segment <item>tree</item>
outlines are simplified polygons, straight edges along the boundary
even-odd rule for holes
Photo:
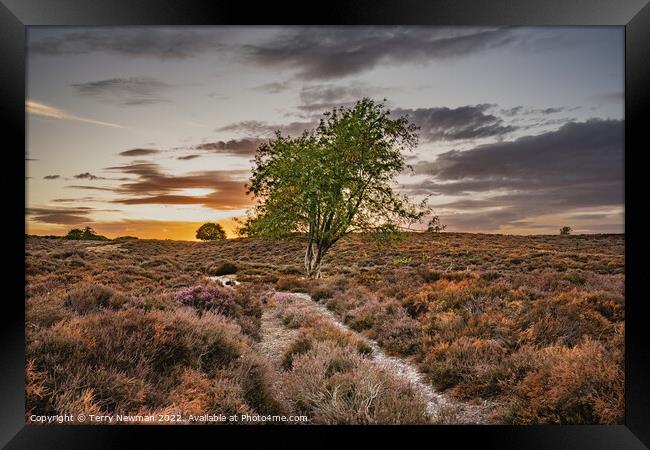
[[[298,232],[308,235],[304,263],[307,276],[320,278],[322,258],[337,241],[352,232],[369,232],[376,236],[396,235],[405,227],[421,220],[429,211],[425,201],[417,205],[411,204],[406,196],[392,190],[393,179],[406,167],[402,150],[413,148],[417,143],[417,128],[406,117],[392,118],[384,104],[365,98],[349,108],[341,107],[326,113],[315,130],[307,130],[298,138],[284,137],[277,131],[275,138],[257,148],[252,176],[248,191],[258,202],[239,231],[241,235],[283,237]]]
[[[80,240],[82,235],[82,230],[80,229],[73,229],[69,231],[65,237],[66,239],[73,240]]]
[[[84,230],[78,229],[73,229],[69,231],[65,238],[69,240],[108,240],[108,238],[104,236],[96,234],[94,230],[88,226],[83,229]]]
[[[572,228],[568,226],[563,226],[560,230],[560,235],[570,235],[572,231]]]
[[[443,231],[447,228],[447,225],[443,225],[437,215],[434,215],[429,222],[427,228],[427,232],[435,234],[437,234]]]
[[[197,229],[196,234],[196,238],[202,240],[206,241],[217,240],[221,240],[226,239],[226,234],[223,228],[220,224],[216,223],[206,223]]]

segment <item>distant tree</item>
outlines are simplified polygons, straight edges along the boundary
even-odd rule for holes
[[[81,229],[73,229],[69,231],[65,237],[66,239],[73,240],[80,240],[83,233]]]
[[[106,237],[101,235],[96,234],[94,230],[90,227],[86,227],[82,230],[78,229],[73,229],[69,231],[65,238],[71,240],[110,240]]]
[[[88,227],[85,227],[82,233],[81,239],[84,240],[110,240],[106,237],[101,235],[96,234],[94,230],[90,227],[86,226]]]
[[[440,233],[446,229],[448,225],[443,225],[437,215],[434,215],[428,223],[427,232],[436,234]]]
[[[220,224],[216,223],[204,223],[196,232],[196,238],[204,241],[219,240],[226,239],[226,234],[223,228]]]
[[[571,227],[567,226],[563,226],[560,230],[560,235],[570,235],[572,231],[573,231]]]
[[[417,127],[406,117],[392,118],[384,103],[379,103],[365,97],[350,108],[336,108],[326,113],[316,129],[306,131],[299,138],[283,137],[278,130],[274,139],[258,147],[248,192],[259,201],[239,230],[241,235],[281,237],[297,233],[306,233],[308,241],[304,261],[305,271],[309,277],[320,277],[322,258],[337,241],[352,232],[368,232],[372,235],[382,237],[400,234],[404,226],[420,221],[429,211],[425,201],[417,205],[411,204],[406,196],[393,191],[393,179],[406,168],[403,151],[417,145]]]

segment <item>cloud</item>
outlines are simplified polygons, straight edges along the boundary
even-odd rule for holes
[[[518,106],[514,107],[505,109],[501,109],[500,112],[503,115],[508,117],[512,117],[522,113],[524,111],[524,107],[522,106]]]
[[[59,179],[60,177],[60,175],[47,175],[43,177],[43,179],[48,180],[52,180]]]
[[[371,97],[386,89],[369,86],[361,83],[356,82],[349,85],[323,84],[304,86],[299,93],[300,97],[301,103],[298,107],[300,110],[311,113],[313,112],[322,113],[335,107],[346,106],[351,106],[357,101],[364,97]]]
[[[85,201],[93,201],[96,199],[93,197],[84,197],[80,198],[56,198],[51,200],[52,202],[59,203],[71,203]]]
[[[224,131],[235,132],[248,135],[254,135],[268,137],[272,137],[276,130],[282,132],[280,133],[296,136],[301,134],[307,129],[315,127],[318,123],[316,120],[306,121],[302,122],[298,121],[287,124],[269,124],[268,122],[253,120],[238,122],[218,128],[216,131]]]
[[[486,103],[472,106],[464,106],[456,108],[439,107],[412,109],[404,109],[398,108],[392,111],[394,116],[408,115],[415,124],[420,127],[419,134],[421,139],[428,141],[444,141],[485,138],[504,135],[515,130],[516,126],[504,124],[503,120],[491,114],[485,112],[494,106]]]
[[[160,153],[160,150],[152,149],[139,148],[135,148],[135,149],[126,150],[119,153],[120,156],[142,156],[155,154]]]
[[[253,90],[272,94],[280,93],[286,91],[290,88],[290,82],[286,81],[282,82],[272,82],[257,86],[253,88]]]
[[[141,162],[127,165],[110,167],[105,169],[138,176],[135,180],[123,183],[113,191],[123,197],[112,201],[115,203],[128,204],[153,204],[170,205],[195,204],[218,210],[233,210],[245,208],[251,205],[251,200],[246,194],[245,179],[241,177],[249,172],[245,170],[213,171],[194,172],[184,175],[173,175],[162,172],[158,164]],[[207,195],[184,195],[183,191],[188,189],[211,189]]]
[[[89,222],[92,221],[90,214],[96,211],[116,211],[114,210],[98,210],[88,207],[78,207],[74,208],[27,208],[26,213],[32,221],[49,224],[72,225]]]
[[[213,29],[206,31],[145,27],[147,28],[114,28],[102,30],[95,30],[72,31],[44,37],[29,43],[29,53],[35,55],[76,55],[97,52],[109,53],[131,58],[143,57],[167,60],[191,58],[207,52],[215,52],[222,48],[220,40],[225,31]]]
[[[79,174],[73,176],[76,179],[100,180],[105,180],[106,178],[93,175],[88,172],[87,172]]]
[[[69,185],[65,187],[68,188],[77,189],[88,190],[109,191],[113,191],[113,189],[112,188],[104,187],[93,186],[77,185]]]
[[[192,154],[190,155],[184,156],[180,156],[175,159],[179,160],[190,160],[195,159],[200,157],[202,155]]]
[[[522,105],[510,108],[499,109],[499,113],[503,115],[509,117],[513,117],[519,115],[545,115],[556,114],[561,112],[574,111],[580,107],[558,107],[536,108],[526,108]]]
[[[243,139],[234,139],[226,141],[220,141],[204,143],[196,146],[195,149],[200,150],[209,151],[215,153],[242,156],[247,156],[255,154],[256,150],[263,141],[262,139],[254,138],[245,138]]]
[[[172,86],[153,77],[131,77],[129,78],[115,78],[71,85],[80,95],[97,98],[112,103],[122,106],[136,106],[168,102],[171,101],[162,95]]]
[[[491,229],[540,215],[568,213],[581,208],[622,207],[624,203],[623,140],[624,122],[617,120],[593,120],[568,123],[558,129],[535,136],[526,136],[516,140],[483,145],[467,151],[450,151],[439,155],[435,161],[419,163],[413,166],[416,174],[430,176],[425,181],[404,186],[411,195],[430,194],[461,196],[482,192],[484,198],[460,199],[435,206],[447,211],[446,219],[455,226],[465,229]]]
[[[392,112],[393,116],[409,115],[412,121],[420,127],[419,134],[422,140],[431,142],[436,141],[466,140],[493,137],[500,137],[517,129],[514,125],[505,124],[502,119],[486,112],[495,105],[481,104],[472,106],[465,106],[457,108],[439,107],[412,109],[395,108]],[[374,88],[358,85],[345,86],[327,85],[317,85],[304,88],[301,92],[302,105],[298,108],[307,111],[323,111],[339,106],[351,106],[358,100],[357,93],[366,94]],[[270,137],[278,130],[283,134],[297,136],[307,129],[315,128],[318,124],[317,116],[311,115],[309,121],[298,121],[285,124],[272,124],[262,121],[252,120],[233,123],[219,128],[215,131],[225,131],[243,134]],[[222,141],[215,148],[225,146]],[[250,148],[250,152],[254,153],[254,148]],[[255,147],[260,144],[259,138]],[[242,143],[248,139],[241,139]],[[254,141],[253,137],[247,140]]]
[[[484,50],[509,44],[514,40],[513,33],[510,29],[443,28],[439,27],[307,27],[291,29],[263,45],[249,45],[244,47],[247,60],[265,66],[296,69],[298,77],[304,79],[329,79],[348,76],[368,70],[380,64],[397,64],[411,62],[425,62],[437,59],[448,59],[478,52]]]
[[[38,102],[31,100],[26,100],[26,109],[28,113],[33,115],[50,118],[64,120],[76,121],[111,127],[118,128],[124,128],[123,126],[111,123],[85,118],[68,113],[60,109]]]

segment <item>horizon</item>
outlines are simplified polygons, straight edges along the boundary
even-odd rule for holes
[[[610,236],[625,235],[625,231],[619,232],[605,233],[601,232],[597,233],[576,233],[572,232],[568,235],[560,235],[559,233],[551,234],[509,234],[494,232],[470,232],[448,231],[442,231],[435,234],[437,236],[445,234],[449,235],[460,234],[513,237],[561,237],[563,238],[581,236]],[[175,241],[204,243],[239,240],[246,239],[267,239],[263,238],[250,236],[228,235],[225,239],[209,240],[205,241],[197,239],[146,238],[132,235],[117,235],[113,237],[105,236],[111,241],[120,238],[134,238],[138,240],[154,240]],[[31,238],[54,238],[61,239],[65,238],[65,234],[61,235],[48,235],[30,234],[26,233],[24,237]],[[429,235],[430,233],[425,230],[406,230],[401,233],[408,234],[414,234]],[[294,236],[289,236],[288,238],[302,237],[305,234],[296,232]],[[353,236],[359,234],[367,234],[370,232],[353,232],[348,235]],[[96,242],[98,241],[86,240],[88,242]]]
[[[65,235],[69,229],[88,226],[110,238],[129,235],[144,239],[196,241],[195,230],[206,221],[220,223],[233,238],[235,223],[254,204],[245,192],[255,148],[277,129],[294,136],[316,125],[321,114],[336,106],[349,106],[362,97],[386,98],[394,115],[409,115],[419,128],[420,142],[414,152],[405,154],[415,173],[402,173],[397,180],[398,190],[416,201],[430,195],[430,204],[450,233],[544,236],[557,234],[560,226],[572,226],[574,234],[624,234],[623,162],[624,38],[623,27],[476,28],[468,27],[212,27],[28,27],[26,191],[26,235]]]

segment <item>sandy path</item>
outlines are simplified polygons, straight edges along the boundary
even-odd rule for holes
[[[343,331],[359,335],[370,345],[373,350],[371,362],[375,364],[378,368],[410,383],[413,388],[422,394],[427,401],[427,411],[433,423],[476,424],[488,423],[486,416],[491,405],[487,403],[480,405],[471,405],[457,401],[445,394],[438,392],[427,382],[414,364],[405,359],[387,355],[376,342],[361,335],[344,324],[329,310],[322,304],[313,301],[309,295],[301,293],[276,292],[301,302],[307,311],[323,318]],[[279,364],[283,354],[299,332],[283,326],[275,315],[273,309],[267,309],[264,313],[262,319],[260,350],[270,358],[275,364]]]
[[[260,334],[262,339],[259,344],[260,351],[278,368],[281,364],[283,356],[291,344],[300,332],[296,329],[292,329],[285,327],[275,315],[275,311],[272,309],[265,309],[262,316]]]
[[[332,312],[322,304],[312,300],[308,294],[288,292],[275,292],[276,296],[285,296],[298,301],[306,311],[321,317],[343,331],[357,335],[369,344],[373,351],[371,361],[380,369],[410,383],[412,387],[423,395],[427,402],[427,412],[432,422],[440,424],[489,424],[488,414],[494,405],[488,402],[478,405],[469,404],[457,401],[448,395],[437,391],[426,381],[423,375],[414,364],[406,359],[388,355],[381,348],[378,343],[353,330],[346,325]],[[264,310],[261,323],[261,340],[259,344],[260,351],[267,356],[276,367],[280,366],[282,357],[300,331],[285,327],[275,313],[275,308],[271,307]],[[235,280],[235,276],[208,277],[224,286]]]

